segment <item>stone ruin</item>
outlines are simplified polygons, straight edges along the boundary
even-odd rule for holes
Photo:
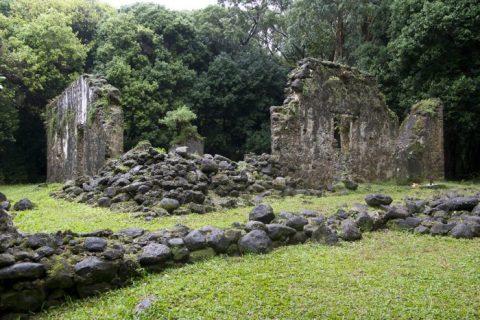
[[[131,279],[141,275],[142,271],[159,272],[170,267],[178,267],[187,263],[192,263],[219,255],[237,256],[248,253],[265,254],[278,247],[312,242],[327,245],[333,245],[346,241],[362,240],[362,233],[386,228],[440,236],[451,236],[455,238],[470,239],[480,236],[480,194],[466,197],[450,193],[430,200],[408,199],[402,204],[392,205],[393,198],[379,194],[370,194],[365,199],[367,205],[354,203],[349,211],[341,209],[329,216],[303,209],[298,213],[281,212],[276,215],[269,204],[259,204],[249,213],[249,221],[245,223],[234,223],[231,228],[224,229],[208,226],[193,230],[179,224],[171,228],[151,231],[138,228],[130,228],[117,231],[99,230],[85,233],[65,232],[27,234],[17,231],[8,212],[0,208],[0,314],[12,319],[23,318],[29,313],[60,304],[68,297],[87,297],[129,284]]]
[[[161,150],[152,147],[150,143],[145,142],[116,159],[109,160],[96,176],[83,176],[67,182],[61,191],[52,193],[53,196],[94,206],[106,207],[115,211],[132,212],[147,219],[171,214],[182,215],[193,213],[202,214],[213,211],[251,205],[263,197],[275,195],[280,196],[298,194],[321,195],[321,191],[309,189],[300,190],[296,188],[296,180],[275,175],[281,170],[273,158],[267,154],[259,155],[247,154],[244,161],[236,162],[222,156],[206,154],[202,156],[195,153],[189,153],[186,147],[180,147],[167,154]]]
[[[396,179],[401,182],[444,179],[443,110],[441,102],[434,99],[424,100],[413,106],[410,114],[400,127],[398,117],[387,106],[374,78],[350,67],[309,58],[301,61],[298,67],[291,72],[286,90],[287,97],[282,107],[271,107],[272,155],[276,157],[282,170],[279,175],[290,176],[299,180],[306,186],[314,188],[347,178],[359,181],[370,181]]]
[[[67,88],[63,93],[52,101],[47,107],[46,116],[47,138],[47,181],[52,182],[61,182],[81,176],[96,174],[103,165],[107,159],[121,155],[123,151],[123,113],[119,103],[120,95],[119,90],[106,83],[106,79],[85,74]]]

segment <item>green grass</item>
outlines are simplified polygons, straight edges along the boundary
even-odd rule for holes
[[[108,293],[97,298],[73,302],[39,315],[36,319],[132,319],[135,306],[143,298],[156,295],[158,299],[141,319],[382,319],[478,319],[480,315],[480,269],[480,240],[461,241],[448,238],[438,238],[393,232],[367,234],[361,242],[343,244],[338,247],[327,247],[313,244],[281,248],[268,255],[233,258],[218,257],[211,260],[139,279],[130,287]]]
[[[459,240],[416,235],[397,232],[364,233],[364,240],[353,243],[344,243],[336,248],[310,244],[281,248],[266,256],[220,257],[178,269],[171,269],[159,274],[150,274],[136,280],[132,286],[89,299],[72,302],[37,315],[35,319],[133,319],[134,306],[143,298],[155,295],[158,299],[141,319],[392,319],[480,319],[480,240]],[[48,192],[57,189],[59,185],[42,188],[26,186],[0,186],[0,190],[13,200],[28,197],[39,206],[34,210],[15,214],[14,221],[20,229],[27,232],[60,230],[89,231],[102,228],[119,229],[132,226],[144,227],[151,230],[182,223],[194,228],[208,224],[225,227],[236,221],[245,222],[250,208],[235,209],[220,213],[159,218],[149,222],[125,214],[49,198]],[[322,198],[296,196],[284,199],[266,199],[277,211],[297,211],[301,208],[309,208],[328,214],[345,205],[363,201],[364,195],[374,192],[388,193],[398,202],[406,196],[426,197],[447,191],[413,189],[386,184],[361,185],[358,191],[345,194],[330,194]],[[480,185],[447,183],[449,190],[470,194],[480,191]]]
[[[135,218],[131,215],[100,208],[93,208],[86,205],[59,200],[51,198],[47,193],[61,188],[57,183],[44,188],[31,185],[0,186],[0,191],[6,194],[9,199],[17,202],[20,198],[27,197],[38,206],[34,210],[14,213],[14,220],[18,228],[25,232],[54,232],[58,230],[70,230],[78,232],[84,232],[101,229],[108,229],[117,230],[129,227],[141,227],[146,229],[153,230],[172,226],[178,223],[184,224],[192,228],[204,226],[208,224],[220,227],[228,227],[234,222],[246,222],[250,208],[242,208],[202,215],[193,214],[185,216],[172,216],[159,218],[149,222],[141,218]],[[407,186],[399,186],[388,184],[372,184],[370,185],[361,185],[358,191],[345,194],[328,194],[324,197],[307,197],[299,196],[280,199],[265,199],[265,202],[270,203],[276,212],[285,211],[295,212],[303,208],[317,210],[325,214],[331,214],[343,205],[350,205],[355,202],[364,203],[364,198],[367,193],[379,192],[391,195],[395,201],[400,201],[407,195],[421,197],[425,197],[445,191],[422,189],[412,189]],[[466,193],[471,193],[480,191],[480,185],[447,183],[450,189]]]

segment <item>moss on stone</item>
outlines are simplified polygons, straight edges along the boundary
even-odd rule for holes
[[[441,105],[441,100],[434,98],[428,98],[430,99],[425,99],[418,102],[412,106],[412,112],[430,116],[436,116],[438,110]]]

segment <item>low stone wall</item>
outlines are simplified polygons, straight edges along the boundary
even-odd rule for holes
[[[389,196],[374,194],[366,197],[367,206],[363,204],[354,204],[350,210],[341,210],[327,217],[310,210],[302,210],[297,214],[282,212],[276,215],[268,204],[260,204],[251,211],[247,224],[235,223],[230,229],[221,229],[209,226],[194,230],[182,225],[156,231],[133,228],[118,231],[102,230],[89,233],[59,232],[52,234],[23,234],[16,230],[8,213],[0,209],[0,314],[11,316],[34,311],[61,303],[67,297],[86,297],[126,285],[134,277],[140,274],[142,270],[157,272],[169,267],[191,263],[218,255],[240,255],[249,253],[260,254],[267,253],[277,247],[304,243],[310,241],[333,246],[340,241],[353,241],[362,239],[362,232],[388,227],[394,229],[409,230],[419,234],[445,235],[468,239],[480,236],[480,195],[469,197],[454,195],[428,200],[407,200],[403,206],[391,206],[392,200]]]

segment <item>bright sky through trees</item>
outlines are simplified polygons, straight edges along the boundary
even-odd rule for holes
[[[169,9],[178,10],[191,10],[203,8],[207,6],[212,4],[216,4],[218,2],[215,0],[100,0],[111,5],[118,8],[119,7],[136,3],[136,2],[157,3],[163,5]]]

